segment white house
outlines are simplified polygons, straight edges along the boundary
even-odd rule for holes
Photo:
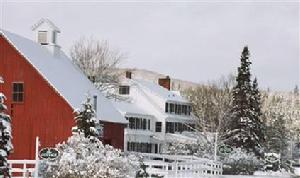
[[[133,151],[147,153],[162,153],[162,144],[167,142],[171,138],[192,139],[181,134],[183,132],[194,131],[195,116],[192,114],[191,103],[185,99],[176,91],[170,91],[170,86],[171,82],[169,77],[158,79],[157,83],[155,83],[141,79],[134,79],[131,72],[127,70],[126,77],[122,81],[117,93],[122,96],[125,100],[119,100],[113,99],[113,103],[115,106],[124,116],[129,122],[128,126],[125,130],[124,149],[126,151]]]

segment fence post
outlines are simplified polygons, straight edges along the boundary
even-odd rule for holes
[[[39,154],[38,156],[39,152],[39,145],[40,147],[39,137],[36,137],[36,141],[35,152],[35,167],[34,178],[38,178],[39,164]]]

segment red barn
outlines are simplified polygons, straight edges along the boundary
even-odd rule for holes
[[[39,136],[41,143],[41,148],[52,146],[67,139],[71,134],[71,128],[75,125],[73,112],[75,108],[80,108],[82,103],[87,95],[91,96],[99,121],[104,124],[103,141],[117,148],[123,149],[124,141],[124,128],[127,123],[125,119],[104,96],[101,92],[100,93],[85,76],[60,49],[56,42],[57,35],[60,31],[52,22],[46,19],[43,19],[32,28],[37,34],[37,42],[25,38],[7,31],[0,29],[0,74],[3,78],[5,83],[0,86],[0,91],[6,95],[7,99],[6,104],[8,107],[8,111],[12,118],[13,139],[14,151],[10,159],[34,159],[35,153],[35,137]]]

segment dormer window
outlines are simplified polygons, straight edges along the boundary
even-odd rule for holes
[[[122,95],[129,95],[130,91],[130,87],[126,85],[121,85],[123,86],[119,86],[119,94]]]
[[[47,37],[47,31],[38,31],[38,43],[40,43],[42,45],[47,45],[48,44]]]

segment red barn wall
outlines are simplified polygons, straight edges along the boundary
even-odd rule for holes
[[[4,85],[1,85],[1,89],[7,98],[6,104],[8,108],[8,114],[10,114],[12,119],[14,153],[11,155],[11,159],[34,159],[35,153],[35,137],[39,135],[42,147],[52,146],[64,140],[71,135],[71,127],[74,126],[73,113],[73,109],[48,83],[34,68],[30,63],[26,60],[2,37],[0,37],[0,76],[2,76],[4,80]],[[24,82],[24,103],[12,103],[12,82]]]
[[[125,126],[124,124],[120,124],[108,122],[102,122],[103,124],[104,129],[103,134],[103,143],[105,144],[109,144],[117,148],[124,150],[124,130]]]
[[[8,114],[10,114],[12,118],[13,141],[14,149],[14,153],[10,155],[10,159],[34,159],[35,153],[35,140],[36,136],[40,136],[41,147],[45,147],[52,146],[67,139],[71,134],[71,129],[75,124],[73,118],[73,109],[53,88],[27,60],[17,52],[17,50],[6,41],[7,40],[0,35],[0,74],[3,78],[5,83],[0,86],[0,91],[6,95],[7,99],[6,104],[8,108]],[[123,148],[124,136],[124,128],[122,124],[116,124],[111,123],[105,124],[108,128],[104,127],[105,132],[104,137],[111,139],[112,145],[118,148]],[[12,103],[12,82],[24,82],[24,103]],[[118,132],[108,131],[115,128]]]

